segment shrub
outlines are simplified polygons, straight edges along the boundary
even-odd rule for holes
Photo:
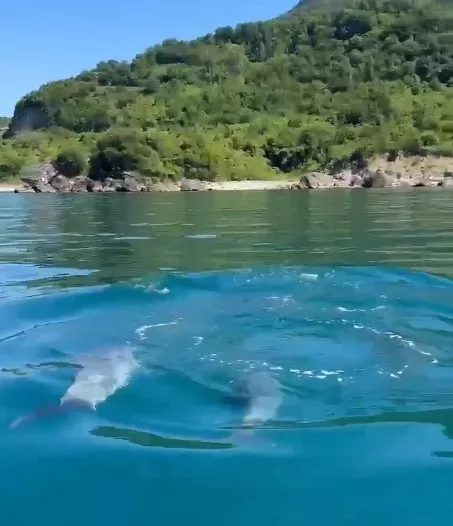
[[[119,177],[126,171],[140,170],[144,164],[145,165],[151,149],[145,143],[145,136],[137,130],[129,128],[117,128],[109,131],[97,142],[96,149],[90,159],[90,175],[93,179],[102,180],[109,176],[114,177]]]
[[[67,177],[74,177],[84,172],[86,168],[86,159],[82,152],[74,148],[67,148],[60,151],[60,152],[57,156],[52,163],[56,170],[63,175]]]

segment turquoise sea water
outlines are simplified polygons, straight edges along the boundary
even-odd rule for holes
[[[0,195],[0,469],[0,524],[92,525],[195,524],[311,524],[316,525],[451,524],[453,469],[453,235],[451,224],[453,195],[442,192],[333,192],[311,194],[283,192],[78,196]],[[77,411],[51,415],[8,429],[14,419],[46,404],[57,404],[73,381],[79,365],[121,345],[133,348],[138,365],[127,382],[93,411]],[[282,397],[273,414],[250,432],[242,424],[248,408],[230,398],[231,382],[258,372],[270,375],[279,383]]]

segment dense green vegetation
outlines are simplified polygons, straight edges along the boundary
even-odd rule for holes
[[[10,122],[10,118],[6,117],[0,117],[0,129],[8,126]]]
[[[168,40],[141,53],[130,62],[106,61],[74,78],[47,84],[18,102],[10,129],[0,146],[0,174],[16,173],[24,163],[55,159],[71,173],[89,170],[92,176],[100,178],[126,170],[136,170],[154,177],[198,177],[209,179],[288,177],[309,169],[339,166],[375,153],[399,150],[409,155],[430,152],[453,155],[453,7],[428,0],[357,0],[340,4],[321,0],[299,5],[282,17],[270,21],[219,28],[213,33],[191,42]]]

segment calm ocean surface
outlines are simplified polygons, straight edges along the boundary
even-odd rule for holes
[[[257,525],[452,525],[453,507],[453,194],[441,189],[404,191],[345,191],[111,195],[0,195],[0,524],[7,526],[152,525],[242,526]],[[84,410],[43,415],[10,429],[12,421],[43,406],[57,405],[80,371],[94,370],[95,394],[108,392],[112,377],[105,376],[105,358],[114,347],[132,349],[138,366],[122,378],[122,386],[92,411]],[[275,378],[278,388],[250,401],[268,409],[267,419],[248,430],[242,425],[250,407],[231,398],[231,382],[258,377]],[[115,366],[112,373],[115,378],[124,370]]]

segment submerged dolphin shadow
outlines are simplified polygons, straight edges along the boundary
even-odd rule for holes
[[[59,402],[38,407],[29,413],[18,417],[9,425],[9,429],[15,429],[20,425],[46,417],[66,413],[72,411],[95,411],[98,405],[114,394],[117,390],[127,385],[132,374],[139,365],[134,356],[132,349],[124,347],[109,350],[99,355],[82,357],[79,364],[66,364],[67,368],[72,366],[78,369],[73,381]]]
[[[224,395],[224,402],[234,409],[238,409],[243,411],[243,416],[240,425],[227,428],[232,430],[229,440],[236,442],[243,442],[250,439],[257,440],[254,436],[254,432],[266,423],[274,418],[283,401],[283,395],[280,383],[269,372],[252,372],[246,376],[231,382],[231,391]]]

